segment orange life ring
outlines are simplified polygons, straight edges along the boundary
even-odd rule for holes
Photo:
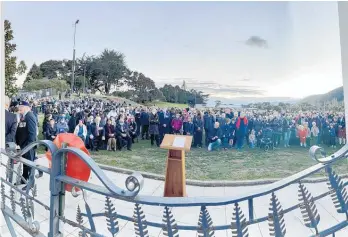
[[[67,176],[87,182],[90,177],[91,171],[87,164],[74,154],[69,153],[67,154],[66,173]],[[71,133],[64,133],[58,134],[53,142],[58,148],[62,148],[62,143],[67,143],[67,146],[77,148],[85,152],[88,156],[90,154],[84,143],[81,138]],[[45,153],[49,163],[49,167],[51,168],[52,154],[48,151]],[[66,183],[65,187],[66,191],[72,192],[72,185]]]

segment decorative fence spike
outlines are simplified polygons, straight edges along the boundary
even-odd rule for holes
[[[164,224],[163,229],[162,227],[164,236],[174,237],[178,237],[179,236],[177,226],[177,224],[171,210],[167,207],[164,208],[163,218],[162,220]]]
[[[209,213],[205,206],[201,206],[201,207],[198,224],[198,236],[201,237],[210,237],[214,236],[214,234],[213,223]]]
[[[23,165],[19,164],[17,170],[16,180],[16,184],[19,185],[20,184],[22,180],[21,181],[22,173],[22,166]]]
[[[334,172],[331,167],[327,167],[326,170],[327,173],[329,178],[328,185],[331,192],[331,197],[338,213],[346,213],[347,216],[348,214],[348,197],[347,192],[343,185],[343,181],[342,181],[341,177]]]
[[[78,204],[76,216],[76,220],[79,225],[82,225],[83,223],[83,219],[80,207]]]
[[[20,201],[20,205],[23,217],[26,222],[27,220],[27,210],[26,206],[25,199],[26,198],[22,197],[18,200]]]
[[[270,203],[268,219],[269,224],[270,236],[280,237],[284,237],[286,233],[285,223],[284,219],[284,215],[282,207],[278,199],[274,193],[273,192],[270,201]]]
[[[149,237],[148,231],[147,228],[147,223],[145,218],[145,214],[144,214],[140,205],[136,203],[135,205],[133,218],[135,230],[135,233],[137,237]]]
[[[117,214],[115,210],[115,208],[110,198],[111,197],[106,196],[105,211],[106,219],[109,232],[114,236],[119,232],[118,220],[117,219]]]
[[[13,214],[15,214],[16,208],[15,193],[15,192],[12,188],[10,191],[10,199],[11,207]]]
[[[35,183],[32,189],[31,188],[32,194],[32,196],[35,197],[37,196],[37,186]]]
[[[10,180],[10,176],[11,178],[13,175],[13,170],[11,166],[11,160],[12,159],[8,158],[6,168],[6,180]]]
[[[232,233],[232,237],[247,237],[249,236],[248,231],[247,222],[246,224],[246,219],[238,203],[235,203],[234,211],[233,213],[231,225]]]
[[[1,208],[3,209],[5,206],[5,187],[2,181],[1,184]]]
[[[318,212],[315,204],[314,199],[311,194],[307,189],[302,183],[299,183],[298,198],[299,196],[300,207],[302,215],[305,225],[309,228],[315,228],[316,234],[318,234],[318,229],[317,227],[320,221],[320,216]]]

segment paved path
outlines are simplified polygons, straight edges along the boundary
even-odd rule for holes
[[[241,187],[205,187],[187,186],[187,193],[189,197],[200,196],[211,196],[218,197],[235,195],[261,188],[263,186]],[[338,222],[344,220],[345,215],[337,213],[330,197],[326,197],[316,202],[317,208],[321,218],[319,226],[319,230],[325,229]],[[316,233],[304,226],[300,211],[297,210],[290,213],[285,214],[285,223],[287,231],[286,236],[292,236],[296,237],[309,236]],[[172,212],[178,224],[188,225],[186,224],[196,225],[199,217],[199,207],[184,208],[173,208]],[[213,221],[214,225],[227,224],[231,223],[233,209],[232,205],[218,207],[207,207]],[[297,193],[298,189],[298,185],[292,185],[275,193],[284,209],[298,203]],[[66,205],[65,214],[66,218],[75,221],[77,205],[80,205],[82,211],[85,213],[84,202],[81,196],[74,198],[69,192],[66,197]],[[164,183],[160,181],[145,179],[144,187],[140,194],[146,195],[163,196]],[[43,175],[45,176],[37,180],[38,192],[39,200],[49,206],[48,175]],[[49,212],[36,204],[35,219],[40,222],[40,231],[45,234],[48,233],[48,224]],[[255,199],[254,204],[255,208],[253,217],[257,218],[267,214],[269,205],[269,196]],[[143,206],[143,210],[146,216],[147,221],[161,222],[163,213],[163,207]],[[105,204],[105,198],[96,194],[88,193],[88,202],[93,212],[104,212]],[[264,237],[269,236],[267,222],[260,224],[256,224],[249,226],[249,237]],[[117,212],[123,215],[132,216],[133,212],[134,204],[118,200],[113,200]],[[133,223],[121,220],[119,220],[120,233],[116,236],[123,237],[128,237],[135,236]],[[314,197],[328,190],[325,183],[305,184]],[[111,236],[107,229],[107,227],[104,217],[95,218],[97,232],[106,236]],[[108,177],[112,180],[120,187],[124,187],[124,182],[127,176],[113,172],[105,171]],[[64,236],[78,237],[78,230],[66,224],[64,225]],[[10,235],[2,216],[0,214],[0,231],[2,237],[8,237]],[[163,231],[157,228],[148,227],[150,236],[154,237],[163,236]],[[231,230],[227,231],[215,231],[215,236],[228,237],[232,236]],[[191,231],[179,231],[180,236],[188,237],[197,235]],[[248,215],[247,203],[243,201],[240,205],[247,219]],[[348,237],[348,228],[336,234],[337,237]],[[16,229],[18,236],[30,236],[17,226]],[[89,182],[97,184],[101,184],[93,174]]]

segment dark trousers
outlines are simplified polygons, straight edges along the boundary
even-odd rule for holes
[[[163,127],[163,123],[161,126],[160,124],[159,131],[159,137],[160,143],[162,142],[165,135],[165,134],[169,134],[169,127]]]
[[[202,139],[203,135],[202,131],[196,131],[194,134],[194,147],[198,147],[196,146],[202,147]]]
[[[92,149],[96,151],[100,151],[98,150],[102,148],[103,141],[102,140],[102,135],[98,135],[100,136],[94,137],[92,144],[93,142],[92,147]]]
[[[205,129],[205,143],[206,147],[208,147],[210,142],[209,140],[208,133],[209,135],[209,130],[207,129]]]
[[[151,134],[150,138],[151,136],[151,145],[154,145],[154,141],[156,141],[156,145],[159,147],[160,146],[159,135],[157,134]]]
[[[124,137],[120,136],[118,136],[117,141],[117,146],[119,150],[122,150],[126,145],[128,150],[131,149],[132,145],[132,138],[129,136]]]
[[[131,140],[132,138],[132,143],[134,143],[136,138],[138,137],[136,130],[133,134],[133,132],[130,132]]]
[[[148,134],[149,126],[150,125],[142,125],[141,133],[142,139],[146,139],[144,138],[148,139],[149,137],[149,132]]]
[[[28,180],[31,174],[32,169],[31,167],[24,164],[23,165],[23,173],[22,175],[25,180]],[[24,153],[23,158],[28,159],[26,160],[34,161],[35,159],[35,150],[33,149],[31,150],[25,154]],[[25,147],[21,148],[22,149]]]

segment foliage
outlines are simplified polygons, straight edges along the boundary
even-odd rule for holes
[[[24,62],[25,61],[20,61],[18,65],[17,64],[17,57],[12,55],[15,51],[16,49],[16,45],[11,41],[14,39],[12,27],[11,29],[11,23],[7,20],[6,19],[4,23],[5,37],[5,94],[10,97],[11,97],[17,93],[18,89],[15,84],[16,80],[17,80],[16,76],[23,74],[26,70],[27,68]]]
[[[174,86],[166,84],[161,88],[159,90],[162,92],[166,102],[176,103],[185,104],[205,104],[209,96],[209,95],[205,94],[204,95],[202,91],[190,90],[191,91],[184,90],[178,86]]]
[[[28,82],[32,80],[42,79],[43,78],[43,74],[39,67],[34,63],[31,68],[27,75],[25,80],[24,83]]]
[[[221,100],[216,100],[215,103],[215,107],[218,108],[221,104],[222,103]]]
[[[39,79],[37,80],[32,80],[28,82],[24,83],[23,88],[24,89],[28,91],[35,91],[52,88],[57,90],[60,91],[68,90],[69,86],[66,81],[57,79]]]

